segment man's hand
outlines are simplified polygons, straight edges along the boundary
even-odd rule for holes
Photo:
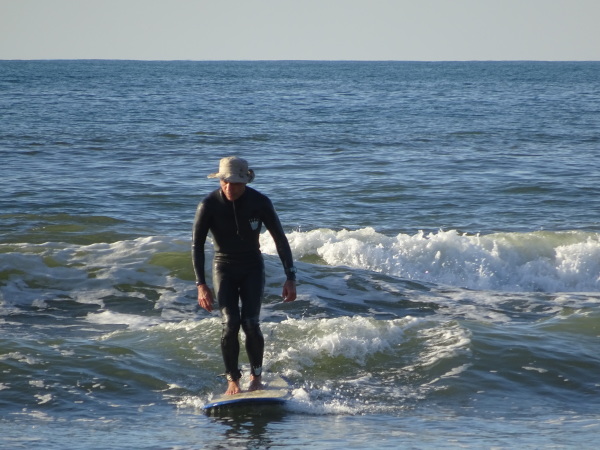
[[[198,304],[203,308],[209,312],[212,312],[213,308],[213,304],[214,302],[212,293],[209,287],[205,284],[197,285],[198,291]]]
[[[292,280],[287,280],[284,285],[283,288],[282,295],[284,302],[291,302],[295,300],[296,298],[296,282]]]

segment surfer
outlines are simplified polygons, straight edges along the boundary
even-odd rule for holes
[[[201,201],[197,208],[193,230],[192,256],[197,285],[199,305],[210,313],[213,309],[214,298],[205,278],[205,258],[204,247],[208,231],[212,234],[214,247],[213,284],[215,295],[222,319],[221,349],[225,366],[228,385],[226,394],[233,395],[241,392],[240,383],[241,373],[238,366],[239,348],[239,331],[241,326],[246,336],[246,351],[251,365],[249,390],[260,390],[264,348],[264,338],[260,328],[259,317],[265,281],[264,262],[260,251],[259,236],[263,223],[273,238],[286,275],[282,295],[285,303],[296,300],[296,272],[289,244],[274,208],[268,197],[247,186],[255,177],[254,171],[249,168],[246,160],[236,157],[227,157],[220,160],[219,171],[207,177],[220,179],[220,188],[212,192]]]

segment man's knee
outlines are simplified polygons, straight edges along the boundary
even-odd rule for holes
[[[262,335],[260,328],[260,323],[258,317],[254,317],[250,318],[245,318],[241,323],[242,328],[246,335],[251,337],[254,336],[258,336]]]
[[[241,325],[241,321],[239,317],[235,315],[228,314],[228,312],[224,309],[221,311],[222,315],[223,334],[226,335],[230,334],[237,335],[239,331]]]

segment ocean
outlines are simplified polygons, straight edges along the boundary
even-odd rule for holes
[[[0,61],[0,447],[8,449],[220,449],[543,448],[595,448],[600,423],[600,62],[285,62]],[[205,176],[217,170],[220,157],[231,155],[247,158],[257,177],[252,186],[270,197],[279,213],[298,267],[298,300],[284,304],[279,296],[284,275],[269,234],[260,237],[268,274],[261,322],[266,339],[265,369],[287,377],[292,399],[279,410],[247,409],[210,416],[201,409],[223,387],[219,316],[198,308],[190,252],[195,206],[219,184]],[[242,350],[242,369],[247,371],[247,360]]]

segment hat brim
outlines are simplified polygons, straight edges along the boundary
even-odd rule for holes
[[[231,183],[249,183],[252,181],[252,177],[249,175],[245,177],[241,176],[238,174],[225,173],[221,173],[217,172],[217,173],[208,174],[207,178],[217,178],[224,181]]]

